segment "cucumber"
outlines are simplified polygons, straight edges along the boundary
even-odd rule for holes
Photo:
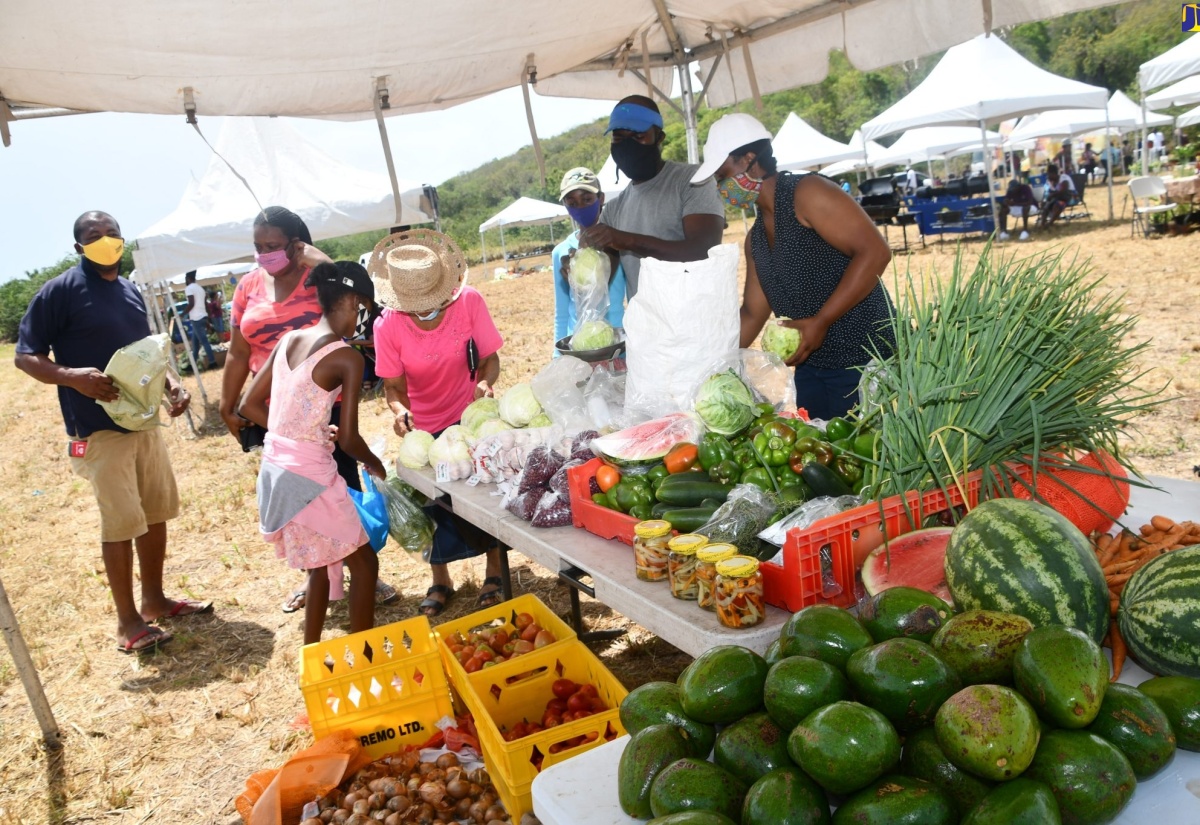
[[[731,485],[725,485],[709,480],[700,474],[682,473],[667,477],[662,481],[656,494],[658,501],[667,503],[683,508],[697,507],[703,503],[706,498],[724,502],[733,488]]]
[[[835,497],[852,495],[852,491],[833,470],[816,462],[809,462],[802,469],[801,476],[811,489],[814,497],[825,496]]]
[[[671,524],[674,529],[680,533],[691,533],[702,527],[712,516],[716,512],[717,506],[701,506],[690,508],[671,509],[662,513],[661,518]]]
[[[651,514],[653,519],[663,519],[663,514],[675,506],[665,502],[657,502],[652,506]]]

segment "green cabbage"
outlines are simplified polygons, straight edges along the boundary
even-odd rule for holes
[[[476,440],[481,440],[497,433],[513,429],[508,423],[499,418],[493,418],[482,422],[475,434]]]
[[[529,428],[539,428],[552,426],[553,423],[549,416],[543,411],[533,418],[528,425]]]
[[[578,249],[572,260],[570,270],[570,281],[572,288],[586,292],[599,284],[607,286],[609,281],[611,264],[607,254],[596,249],[588,247]]]
[[[571,349],[575,351],[586,351],[602,349],[617,343],[617,336],[613,327],[603,320],[593,320],[582,323],[572,337],[570,343]]]
[[[518,428],[525,427],[538,413],[542,412],[542,408],[537,400],[529,383],[521,382],[510,388],[499,400],[499,412],[502,419],[512,426]]]
[[[499,419],[499,407],[496,399],[489,397],[483,397],[472,402],[464,411],[461,418],[461,426],[472,436],[478,435],[480,425],[489,420]]]
[[[398,459],[403,466],[412,469],[418,469],[425,466],[428,462],[428,452],[435,439],[429,432],[418,430],[412,430],[403,438],[399,452]]]
[[[764,351],[775,354],[785,361],[795,354],[801,343],[801,334],[799,330],[789,327],[781,326],[773,321],[768,323],[762,333],[761,346]]]
[[[755,414],[754,399],[748,387],[731,369],[709,377],[701,386],[695,398],[695,410],[710,430],[726,435],[733,435],[744,429],[751,423]]]
[[[450,463],[463,461],[470,462],[471,458],[466,441],[462,439],[461,434],[451,434],[453,427],[448,429],[429,446],[428,453],[428,460],[431,466],[435,466],[440,462]]]

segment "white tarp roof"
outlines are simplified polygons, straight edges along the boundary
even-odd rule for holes
[[[1196,34],[1164,53],[1142,64],[1139,69],[1138,79],[1140,87],[1144,92],[1196,74],[1200,74],[1200,34]]]
[[[1035,66],[996,36],[980,36],[950,49],[920,85],[904,98],[862,127],[865,136],[873,138],[920,126],[933,125],[976,125],[1052,109],[1071,108],[1103,108],[1109,96],[1105,89],[1060,77]]]
[[[1176,120],[1177,127],[1182,129],[1200,123],[1200,105],[1178,116]]]
[[[920,127],[908,130],[889,147],[885,148],[881,154],[869,156],[872,164],[877,167],[924,162],[934,158],[952,154],[960,148],[980,143],[981,135],[978,127],[951,126],[947,127]],[[994,146],[1000,144],[1001,138],[1000,133],[988,131],[989,144]]]
[[[1200,75],[1195,75],[1181,80],[1153,94],[1146,96],[1145,100],[1147,107],[1187,105],[1191,103],[1200,102]]]
[[[398,223],[390,181],[386,174],[362,171],[336,160],[308,142],[282,120],[265,118],[230,118],[225,121],[214,148],[247,180],[259,203],[220,158],[213,155],[202,178],[190,182],[177,209],[144,231],[136,240],[134,263],[147,283],[206,265],[240,259],[252,254],[252,224],[261,206],[282,205],[298,214],[306,222],[316,240],[390,227]],[[432,208],[423,199],[423,186],[402,180],[402,225],[433,221]]]
[[[256,264],[249,262],[230,263],[197,267],[197,283],[204,287],[215,286],[233,286],[241,276],[255,268]],[[162,280],[172,289],[177,290],[184,288],[187,273],[181,273]],[[135,269],[130,275],[130,279],[136,283],[142,284],[149,283],[152,279],[145,278],[139,270]]]
[[[645,90],[647,68],[661,89],[667,70],[681,58],[700,61],[702,77],[721,59],[708,90],[710,106],[723,106],[751,96],[743,44],[748,44],[758,88],[764,93],[816,82],[826,77],[829,50],[844,48],[854,66],[867,71],[945,49],[969,35],[1112,3],[1116,0],[776,0],[608,0],[604,2],[498,3],[493,0],[446,0],[440,3],[406,3],[399,18],[396,5],[375,0],[291,0],[284,14],[271,0],[125,0],[109,14],[80,14],[77,5],[30,0],[0,0],[0,92],[9,102],[76,109],[181,114],[189,89],[199,115],[281,115],[354,118],[372,113],[379,78],[388,91],[389,114],[440,109],[519,84],[535,73],[542,92],[610,99]],[[265,20],[272,41],[292,48],[263,48]],[[554,77],[574,69],[572,78]]]
[[[500,227],[517,227],[549,224],[556,220],[564,220],[569,218],[567,211],[561,204],[552,203],[527,197],[520,197],[507,207],[480,225],[479,232],[483,232]]]
[[[1106,109],[1066,109],[1050,110],[1023,118],[1008,136],[1008,142],[1020,142],[1042,137],[1068,137],[1102,131],[1108,126],[1118,129],[1129,129],[1138,125],[1138,119],[1128,116],[1118,119],[1109,112],[1106,120]]]
[[[790,112],[772,142],[773,153],[780,169],[793,170],[817,167],[833,163],[850,158],[862,152],[824,135],[793,112]]]
[[[849,142],[848,146],[855,151],[855,156],[820,169],[822,175],[833,176],[865,170],[874,165],[873,157],[884,154],[887,149],[873,140],[866,141],[865,148],[867,159],[863,158],[864,148],[864,142],[861,130],[855,130]]]
[[[1132,118],[1136,127],[1140,128],[1144,125],[1149,126],[1163,126],[1171,124],[1174,120],[1171,116],[1147,109],[1144,124],[1141,106],[1132,100],[1120,89],[1113,93],[1108,105],[1109,116],[1113,119],[1114,123]],[[1200,83],[1197,83],[1197,100],[1200,100]],[[1147,107],[1153,106],[1147,99]]]
[[[625,189],[631,183],[626,176],[620,173],[613,159],[610,154],[601,168],[596,173],[602,189],[608,200]]]

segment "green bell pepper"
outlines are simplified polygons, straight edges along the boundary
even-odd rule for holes
[[[767,469],[760,466],[746,471],[742,474],[741,483],[746,484],[751,484],[767,492],[774,492],[775,489]]]
[[[670,474],[665,465],[663,464],[658,464],[651,468],[644,477],[652,486],[656,480],[660,480]]]
[[[754,453],[753,445],[748,441],[746,441],[734,448],[734,459],[739,465],[743,472],[753,469],[761,467],[761,465]]]
[[[708,433],[702,437],[698,446],[698,460],[700,465],[705,471],[709,471],[723,461],[733,458],[734,450],[728,439],[719,433]]]
[[[843,418],[836,417],[827,421],[825,435],[830,442],[841,440],[853,436],[854,426]]]
[[[791,454],[794,435],[791,440],[785,440],[783,437],[772,435],[764,428],[763,432],[754,437],[753,442],[754,446],[767,464],[773,467],[781,466],[787,463]],[[768,426],[773,428],[774,424]],[[786,425],[782,425],[786,430]]]
[[[606,494],[604,493],[596,493],[591,496],[593,503],[594,503],[600,506],[611,509],[611,505]]]
[[[789,457],[790,468],[799,475],[802,471],[804,466],[812,461],[827,467],[832,461],[834,457],[832,446],[825,442],[809,437],[805,437],[797,440]]]
[[[780,479],[780,488],[779,497],[782,502],[801,502],[806,501],[812,497],[811,489],[808,486],[802,479],[797,478],[794,482],[785,483]]]
[[[633,507],[639,504],[645,504],[648,510],[654,504],[654,495],[649,485],[640,479],[624,478],[608,492],[609,499],[615,509],[628,514]]]
[[[855,454],[868,459],[875,459],[875,453],[878,445],[879,435],[878,431],[872,430],[868,430],[856,436],[853,440]]]
[[[729,458],[718,463],[710,469],[708,474],[710,479],[722,484],[734,485],[738,483],[742,474],[742,468],[735,459]]]
[[[629,514],[640,521],[650,520],[652,517],[652,507],[647,504],[636,504],[629,509]]]
[[[806,438],[822,439],[823,434],[820,430],[810,424],[803,422],[797,422],[794,428],[797,439]]]
[[[861,463],[858,458],[850,454],[843,454],[835,458],[832,466],[835,472],[847,485],[853,489],[854,484],[862,479],[863,475],[863,468]]]
[[[831,443],[835,458],[844,455],[851,455],[854,453],[853,446],[853,438],[845,438]]]

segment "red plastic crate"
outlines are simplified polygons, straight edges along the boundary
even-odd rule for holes
[[[634,528],[638,522],[636,518],[596,504],[591,498],[590,483],[603,463],[599,457],[578,466],[567,469],[568,485],[570,494],[572,515],[575,527],[584,529],[604,539],[617,539],[628,545],[632,545],[634,536]]]
[[[949,497],[940,490],[889,497],[881,503],[872,502],[817,522],[806,529],[795,528],[788,532],[783,548],[783,565],[762,562],[764,598],[768,604],[795,612],[807,606],[823,602],[843,607],[855,604],[856,549],[865,546],[873,548],[881,544],[885,536],[894,538],[920,528],[927,517],[964,504],[970,509],[978,505],[983,471],[975,471],[967,475],[963,484],[949,486]],[[820,550],[829,547],[832,577],[840,590],[825,596]],[[1011,470],[1028,480],[1032,473],[1025,465],[1015,465]]]

